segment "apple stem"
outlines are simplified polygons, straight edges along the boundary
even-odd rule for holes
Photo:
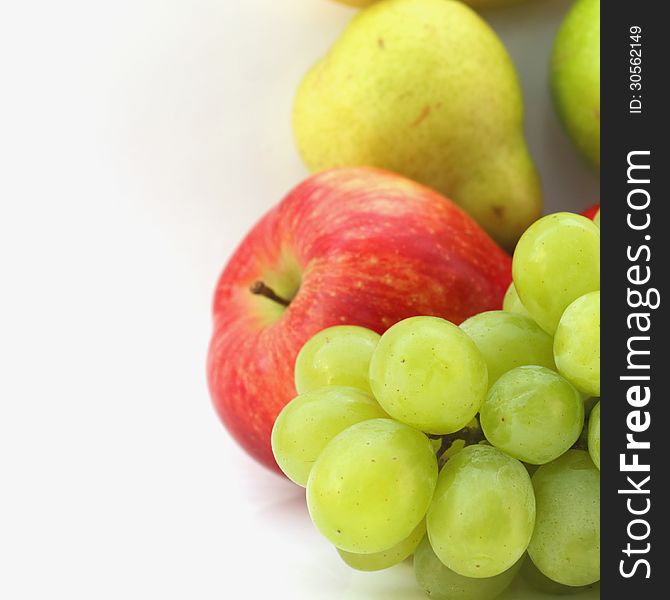
[[[256,295],[260,295],[265,297],[283,306],[288,307],[291,302],[275,293],[275,291],[264,283],[265,282],[259,280],[253,283],[249,288],[251,293]]]

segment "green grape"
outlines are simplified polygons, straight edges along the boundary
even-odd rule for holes
[[[319,332],[306,342],[298,354],[294,369],[296,389],[300,394],[324,386],[337,385],[355,387],[371,393],[368,376],[370,359],[380,337],[376,332],[363,327],[343,325],[330,327]]]
[[[537,519],[528,552],[535,565],[544,575],[561,584],[572,586],[582,586],[594,583],[600,579],[600,477],[587,452],[579,450],[570,450],[558,459],[539,468],[532,478],[537,502]]]
[[[554,357],[559,372],[581,391],[592,396],[600,396],[600,292],[596,291],[584,295],[578,298],[567,307],[560,320],[554,340]]]
[[[370,394],[356,388],[337,386],[319,388],[297,396],[283,408],[276,420],[272,431],[271,442],[274,456],[280,468],[294,482],[305,487],[313,465],[328,442],[343,430],[361,421],[378,418],[384,418],[388,416]]]
[[[588,448],[590,456],[597,468],[600,469],[600,402],[598,402],[590,415],[588,427]]]
[[[419,545],[414,556],[414,569],[417,582],[432,600],[492,600],[498,597],[509,585],[518,571],[523,561],[523,557],[509,569],[498,575],[492,577],[478,578],[466,577],[455,572],[442,563],[433,550],[427,535]]]
[[[557,600],[562,597],[568,596],[572,600],[601,600],[600,587],[600,582],[591,585],[575,588],[568,588],[564,585],[561,590],[571,589],[575,589],[575,592],[567,593],[563,591],[556,594],[547,594],[540,592],[530,584],[521,576],[517,576],[511,584],[496,600]]]
[[[513,274],[515,287],[523,304],[537,323],[550,334],[554,333],[562,314],[569,304],[586,293],[600,289],[600,231],[592,221],[582,216],[571,213],[557,213],[541,218],[529,227],[518,242],[513,256]]]
[[[429,438],[429,440],[433,449],[434,453],[436,453],[436,454],[440,451],[442,444],[442,438]]]
[[[530,318],[522,315],[503,311],[490,311],[478,314],[464,321],[460,326],[476,344],[487,363],[489,387],[502,375],[515,367],[526,365],[539,365],[555,370],[553,351],[553,339]]]
[[[357,570],[364,571],[376,571],[386,569],[400,563],[412,555],[425,535],[426,531],[425,518],[420,523],[409,536],[397,544],[386,550],[374,553],[364,554],[353,553],[338,549],[337,550],[343,561],[349,566]]]
[[[399,322],[385,332],[373,354],[370,366],[370,382],[374,395],[384,410],[395,419],[421,430],[436,434],[446,434],[460,430],[474,418],[484,399],[487,389],[487,370],[485,361],[475,344],[460,328],[445,320],[436,317],[423,316],[409,318]]]
[[[490,389],[480,413],[480,422],[486,438],[493,446],[515,458],[531,464],[544,464],[559,457],[575,443],[581,434],[584,423],[584,405],[579,392],[565,379],[553,371],[539,366],[524,366],[508,371]]]
[[[447,460],[453,457],[459,452],[465,448],[466,444],[465,440],[459,439],[455,439],[445,451],[441,458]]]
[[[490,446],[472,445],[463,449],[447,462],[440,474],[432,503],[427,516],[427,529],[433,549],[443,563],[458,574],[475,578],[496,576],[510,568],[524,553],[531,537],[535,516],[535,500],[530,477],[521,463]]]
[[[585,418],[588,418],[590,414],[595,407],[595,406],[599,401],[599,397],[588,396],[580,392],[581,395],[584,402],[584,408]]]
[[[599,209],[594,217],[593,221],[595,225],[599,228],[600,228],[600,209]]]
[[[503,310],[507,312],[518,314],[532,318],[520,299],[516,290],[514,283],[512,282],[509,286],[503,300]]]
[[[388,549],[408,537],[425,516],[433,494],[437,478],[437,463],[430,441],[423,433],[390,419],[373,419],[356,424],[336,436],[326,447],[313,467],[307,485],[307,503],[312,520],[324,536],[338,548],[355,553],[373,553]]]
[[[559,596],[574,595],[586,592],[594,587],[594,585],[582,586],[577,587],[564,585],[551,580],[539,571],[530,558],[526,558],[523,563],[520,570],[520,577],[534,589],[545,594],[549,594]]]
[[[539,465],[532,464],[528,463],[523,463],[523,464],[531,478],[539,467]]]

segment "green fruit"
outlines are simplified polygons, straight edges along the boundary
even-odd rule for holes
[[[535,527],[528,551],[530,557],[537,568],[553,581],[570,586],[582,586],[592,584],[600,579],[600,475],[586,451],[570,450],[558,459],[539,468],[532,478],[537,503]]]
[[[475,8],[480,8],[484,9],[515,4],[520,4],[529,0],[462,0],[467,4]]]
[[[488,387],[488,382],[486,361],[474,342],[457,326],[441,318],[429,316],[419,316],[405,319],[394,325],[385,332],[374,351],[370,364],[370,383],[375,397],[386,412],[395,419],[420,430],[437,434],[445,434],[455,432],[463,428],[473,419],[483,403]]]
[[[336,0],[339,2],[350,6],[363,8],[372,4],[377,0]]]
[[[476,8],[489,8],[513,4],[519,4],[525,0],[464,0],[465,3]],[[350,6],[362,8],[369,6],[378,0],[336,0],[339,2]]]
[[[351,553],[366,554],[382,552],[407,539],[424,518],[432,498],[438,475],[438,467],[431,443],[424,434],[412,428],[388,419],[373,419],[353,425],[335,437],[324,449],[310,472],[307,487],[307,503],[311,518],[318,529],[336,547]]]
[[[327,444],[337,435],[349,427],[363,421],[387,416],[372,396],[361,390],[351,387],[331,386],[316,389],[297,396],[284,407],[276,419],[272,432],[271,440],[273,453],[278,465],[290,479],[305,488],[312,467]]]
[[[566,380],[555,372],[540,366],[522,366],[507,372],[493,385],[481,410],[480,421],[487,440],[498,449],[517,459],[533,464],[544,464],[559,457],[577,441],[582,431],[584,422],[584,406],[579,392]]]
[[[595,166],[599,167],[600,163],[600,0],[577,0],[565,19],[556,37],[551,64],[551,84],[557,110],[569,135],[582,154]]]
[[[576,299],[589,292],[599,290],[600,286],[600,230],[587,218],[571,213],[556,213],[546,216],[534,223],[523,235],[515,249],[512,268],[515,288],[523,305],[538,324],[550,334],[555,333],[565,309]]]
[[[538,365],[551,369],[555,369],[552,337],[548,334],[528,316],[504,311],[488,311],[477,314],[463,322],[460,327],[476,344],[487,364],[489,386],[493,385],[502,375],[517,367],[528,365]]]
[[[503,310],[507,312],[518,314],[532,318],[530,314],[524,306],[519,297],[513,282],[509,286],[503,300]]]
[[[323,386],[351,386],[370,393],[368,373],[370,359],[380,337],[376,332],[360,326],[342,325],[327,328],[319,332],[306,342],[297,356],[294,370],[295,378],[295,387],[299,394],[317,389]]]
[[[541,212],[541,195],[538,177],[522,134],[523,109],[521,92],[513,63],[495,33],[471,8],[451,0],[383,0],[358,14],[326,55],[305,77],[295,98],[293,124],[299,150],[307,166],[314,171],[338,166],[367,165],[396,171],[440,191],[464,208],[500,243],[509,248]]]
[[[531,538],[535,517],[535,499],[530,478],[524,466],[518,461],[490,446],[471,444],[447,461],[439,476],[433,499],[427,517],[427,528],[432,548],[440,560],[450,569],[463,576],[473,578],[488,578],[501,574],[514,565],[525,552]]]
[[[595,584],[587,586],[567,586],[554,581],[546,576],[535,566],[530,558],[525,559],[519,573],[519,578],[528,584],[533,589],[543,594],[542,598],[545,598],[544,594],[551,594],[551,598],[567,596],[574,596],[595,588]],[[579,598],[583,600],[584,597],[580,595]],[[595,597],[600,598],[600,594]]]
[[[471,578],[460,575],[443,564],[432,549],[429,539],[425,537],[416,550],[414,557],[414,569],[417,582],[420,586],[432,600],[493,600],[499,597],[502,591],[508,587],[517,573],[523,561],[523,557],[509,569],[496,576],[488,578]]]
[[[410,535],[397,544],[386,550],[374,553],[362,554],[348,552],[337,548],[337,552],[345,563],[354,569],[361,571],[377,571],[389,568],[400,563],[413,554],[419,544],[426,534],[426,527],[425,520],[422,520]]]
[[[598,469],[600,469],[600,402],[598,402],[592,411],[589,419],[588,432],[588,449],[591,459]]]
[[[554,355],[557,368],[560,373],[582,392],[591,396],[600,396],[600,290],[583,295],[567,307],[560,320],[554,339]]]

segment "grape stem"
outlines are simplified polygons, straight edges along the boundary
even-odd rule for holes
[[[485,436],[482,429],[477,427],[467,427],[453,433],[444,435],[434,434],[427,434],[428,438],[435,440],[441,440],[440,446],[436,453],[437,458],[441,460],[443,455],[455,441],[460,440],[464,441],[466,446],[479,443],[486,440]],[[588,447],[584,435],[580,437],[571,448],[575,449],[587,451]]]
[[[280,296],[271,288],[262,281],[258,280],[253,283],[248,290],[253,294],[263,296],[283,306],[288,307],[291,302]]]
[[[588,451],[587,441],[586,443],[581,437],[570,449],[574,449]]]
[[[428,434],[429,439],[441,440],[441,444],[436,454],[438,458],[457,440],[463,440],[466,445],[476,444],[486,439],[481,428],[467,427],[453,433],[444,435],[432,434]]]

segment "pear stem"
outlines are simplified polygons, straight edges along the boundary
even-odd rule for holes
[[[258,280],[251,285],[249,289],[252,294],[259,295],[263,296],[283,306],[288,307],[291,302],[280,296],[271,288],[262,281]]]

